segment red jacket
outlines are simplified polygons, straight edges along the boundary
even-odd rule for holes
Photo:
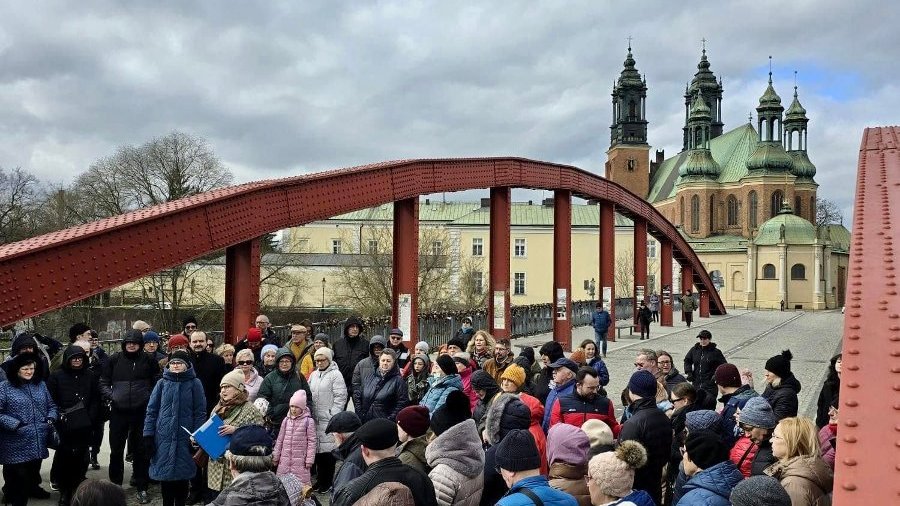
[[[610,399],[600,395],[591,400],[579,396],[576,389],[570,393],[561,396],[555,400],[552,408],[549,427],[551,427],[559,423],[565,423],[580,428],[587,420],[596,419],[603,421],[611,428],[614,437],[618,437],[621,427],[616,418],[614,405]]]
[[[544,407],[537,398],[522,392],[519,396],[520,400],[528,407],[531,413],[531,423],[529,427],[529,431],[534,438],[538,449],[541,461],[541,474],[546,477],[549,473],[549,465],[547,460],[546,445],[546,437],[541,426],[544,413]]]
[[[740,437],[730,451],[730,459],[739,469],[745,478],[750,477],[752,464],[755,456],[758,451],[759,447],[753,443],[751,439],[745,435]]]

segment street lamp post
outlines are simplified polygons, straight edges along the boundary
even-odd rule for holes
[[[326,280],[323,276],[322,281],[322,298],[321,309],[324,316],[325,298]]]

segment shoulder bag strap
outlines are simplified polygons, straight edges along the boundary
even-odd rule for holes
[[[537,506],[545,506],[542,500],[533,492],[527,488],[522,488],[517,492],[526,496]]]

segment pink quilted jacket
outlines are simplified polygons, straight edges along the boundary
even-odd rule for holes
[[[317,442],[315,424],[306,405],[305,392],[301,389],[297,393],[302,394],[303,402],[301,414],[297,417],[289,415],[283,420],[273,452],[273,458],[278,462],[277,475],[294,474],[302,483],[307,485],[311,484],[310,469],[314,460]],[[291,404],[294,405],[296,399],[292,397]]]

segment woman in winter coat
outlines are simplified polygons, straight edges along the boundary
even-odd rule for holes
[[[472,366],[471,359],[468,353],[460,352],[453,355],[453,359],[455,363],[457,371],[460,377],[463,386],[462,390],[468,397],[470,401],[470,410],[474,411],[478,398],[471,386],[471,379],[474,370]]]
[[[429,470],[425,454],[428,443],[426,437],[430,424],[430,413],[426,407],[418,405],[410,405],[400,411],[397,417],[398,439],[400,444],[397,448],[397,457],[405,464],[426,474]]]
[[[245,386],[249,401],[252,402],[256,399],[260,388],[264,379],[264,377],[259,374],[254,365],[254,358],[252,350],[248,349],[239,350],[235,356],[234,363],[235,365],[234,369],[243,373],[244,377],[243,382]]]
[[[484,365],[489,359],[493,358],[493,351],[495,344],[493,337],[487,332],[483,330],[477,330],[468,343],[465,351],[470,354],[471,358],[475,361],[479,369],[483,369]]]
[[[591,339],[586,339],[581,343],[581,347],[584,351],[587,365],[593,368],[598,374],[598,378],[601,386],[604,387],[609,384],[609,374],[607,366],[600,356],[598,355],[595,341]]]
[[[447,397],[451,391],[456,390],[462,391],[463,387],[462,382],[458,374],[454,360],[448,355],[439,355],[436,360],[436,364],[438,371],[436,376],[432,376],[428,390],[420,403],[428,408],[431,413],[433,413],[446,402]]]
[[[590,493],[584,478],[587,474],[587,459],[590,448],[590,442],[586,433],[579,428],[565,423],[560,423],[552,426],[547,435],[547,459],[549,463],[548,477],[550,486],[574,496],[580,506],[591,506]]]
[[[817,405],[816,426],[821,429],[830,423],[829,420],[830,416],[829,412],[834,400],[837,398],[840,388],[840,381],[842,366],[842,354],[839,353],[831,358],[827,377],[823,385],[819,395]]]
[[[554,341],[543,344],[539,351],[541,362],[544,366],[540,373],[536,375],[533,384],[533,388],[534,396],[538,398],[542,403],[545,403],[550,392],[555,386],[552,379],[553,370],[547,366],[564,357],[564,352],[562,346]]]
[[[470,418],[444,429],[441,423],[431,425],[435,436],[426,449],[426,458],[432,470],[429,474],[434,486],[437,502],[441,506],[475,506],[479,504],[484,486],[483,477],[485,455],[479,440],[478,431],[474,420]],[[435,418],[441,417],[441,413],[436,413]]]
[[[797,416],[798,410],[798,395],[801,389],[801,384],[791,372],[792,353],[788,350],[784,350],[781,354],[770,358],[765,365],[765,380],[767,385],[762,395],[769,403],[778,419]]]
[[[316,426],[316,438],[317,444],[315,462],[317,478],[316,490],[326,491],[331,487],[335,468],[335,460],[332,453],[338,446],[332,435],[326,434],[325,430],[334,415],[342,412],[347,400],[347,390],[343,377],[337,365],[333,360],[333,351],[326,347],[321,347],[314,352],[314,362],[316,369],[310,373],[310,386],[312,394],[313,413]]]
[[[99,407],[101,403],[101,395],[99,389],[99,377],[90,371],[87,354],[81,346],[69,345],[63,353],[63,360],[60,369],[52,373],[46,385],[61,415],[57,425],[60,437],[60,444],[55,453],[51,470],[60,491],[59,505],[68,505],[77,487],[86,477],[90,439],[93,425],[99,417]]]
[[[728,458],[728,448],[717,433],[709,430],[701,430],[689,434],[686,440],[683,461],[684,473],[691,478],[682,486],[676,506],[731,506],[730,495],[733,488],[745,478]]]
[[[410,401],[411,404],[419,404],[427,392],[429,385],[428,379],[430,375],[431,363],[428,355],[414,355],[411,362],[410,372],[405,378],[407,382],[407,388]]]
[[[273,448],[273,460],[277,468],[277,475],[293,474],[305,485],[311,485],[310,470],[314,462],[317,441],[315,424],[307,405],[306,392],[301,389],[294,393],[290,401],[289,413],[282,422],[278,437]]]
[[[159,481],[164,506],[184,506],[187,497],[189,480],[195,476],[197,469],[192,457],[194,452],[191,447],[190,437],[181,427],[185,428],[192,432],[206,421],[206,404],[204,390],[190,363],[190,357],[185,351],[174,351],[170,356],[161,380],[155,386],[150,397],[143,428],[144,448],[150,459],[149,475],[151,479]]]
[[[243,380],[244,376],[242,372],[234,370],[225,375],[220,382],[219,400],[211,412],[217,414],[223,421],[223,425],[219,432],[224,435],[230,435],[238,428],[249,425],[256,425],[263,426],[263,418],[260,412],[248,399],[248,395]],[[217,459],[210,458],[207,470],[208,477],[207,486],[216,495],[230,484],[233,478],[225,455]]]
[[[473,416],[480,434],[485,427],[487,412],[490,405],[500,392],[500,388],[492,376],[483,370],[478,370],[473,373],[471,381],[471,385],[479,400],[473,412]]]
[[[43,380],[42,368],[44,364],[39,356],[32,352],[22,352],[13,357],[5,366],[8,380],[0,385],[0,449],[0,462],[3,466],[3,473],[7,502],[15,506],[27,504],[29,497],[49,498],[50,494],[39,486],[41,461],[49,456],[47,448],[47,438],[50,424],[55,423],[57,416],[57,408]]]
[[[790,497],[793,506],[826,506],[831,504],[830,493],[833,486],[833,472],[819,455],[819,448],[814,421],[804,417],[790,417],[781,420],[774,430],[771,440],[773,455],[779,460],[767,468],[764,473],[778,479]]]
[[[377,418],[386,418],[395,422],[397,414],[409,403],[406,383],[400,376],[400,372],[396,362],[396,353],[390,349],[385,349],[379,358],[379,366],[374,375],[367,383],[363,384],[362,389],[361,405],[355,408],[362,423]]]
[[[308,399],[312,398],[310,388],[306,379],[297,373],[295,366],[296,361],[292,352],[285,348],[280,348],[276,355],[276,369],[265,378],[259,390],[258,397],[265,399],[269,402],[265,418],[268,428],[274,439],[281,424],[288,411],[290,399],[296,391],[302,388],[306,391]]]

